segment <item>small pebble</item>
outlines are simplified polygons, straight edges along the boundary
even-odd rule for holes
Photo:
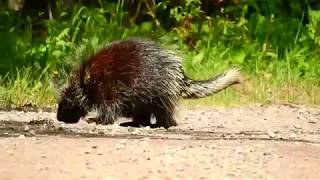
[[[37,169],[42,170],[43,170],[43,165],[41,163],[37,163],[36,165]]]
[[[34,130],[30,130],[29,132],[31,135],[35,135],[36,134]]]
[[[99,129],[98,134],[102,135],[105,134],[103,130],[102,131],[100,130]]]
[[[14,155],[14,152],[11,150],[8,151],[9,155]]]
[[[24,128],[24,131],[29,131],[30,129],[28,125],[27,124]]]
[[[65,173],[67,173],[70,172],[65,169],[60,169],[60,172]]]
[[[177,171],[182,171],[180,172],[185,171],[184,167],[181,166],[176,168]]]
[[[86,149],[84,153],[86,154],[90,154],[92,152],[88,149]]]
[[[267,133],[269,137],[274,138],[276,135],[274,132],[270,131],[267,132]]]
[[[301,129],[303,128],[299,125],[294,125],[294,128],[297,129]]]
[[[264,152],[263,155],[266,156],[271,155],[271,153],[269,152]]]
[[[25,135],[21,134],[21,136],[20,134],[18,138],[23,139],[25,138]]]
[[[207,145],[206,147],[212,149],[214,149],[218,147],[216,144],[209,144],[211,145]]]
[[[235,153],[240,154],[241,154],[243,150],[242,149],[239,145],[235,150]]]
[[[124,145],[120,144],[117,144],[115,147],[116,150],[119,150],[124,148]]]
[[[296,138],[298,136],[296,134],[292,133],[289,135],[289,138]]]

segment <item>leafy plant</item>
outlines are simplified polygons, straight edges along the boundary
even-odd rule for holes
[[[51,88],[52,75],[57,73],[61,83],[65,81],[66,76],[61,74],[68,74],[72,67],[88,57],[106,43],[111,41],[135,36],[153,39],[159,42],[168,48],[178,50],[183,58],[183,68],[190,77],[197,79],[208,79],[221,72],[231,66],[238,66],[248,80],[239,91],[228,90],[216,97],[205,98],[204,102],[209,103],[224,100],[229,101],[238,96],[237,102],[243,102],[242,98],[246,98],[250,102],[270,102],[269,93],[277,100],[297,102],[320,103],[319,98],[315,97],[320,84],[320,55],[319,51],[320,41],[320,11],[316,10],[320,5],[316,0],[294,0],[290,1],[264,0],[249,0],[238,3],[227,3],[230,1],[219,1],[219,7],[214,7],[216,1],[208,1],[206,5],[211,7],[203,8],[205,1],[195,0],[173,1],[165,0],[157,1],[151,0],[133,1],[117,0],[72,2],[69,6],[65,6],[63,1],[59,0],[52,3],[52,18],[43,19],[35,24],[33,19],[37,19],[47,12],[29,13],[18,11],[14,11],[4,6],[0,6],[0,101],[1,105],[21,105],[28,103],[40,105],[54,104],[54,97]],[[39,31],[39,24],[43,27]]]

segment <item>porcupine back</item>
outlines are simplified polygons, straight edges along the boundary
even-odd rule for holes
[[[121,112],[122,105],[126,106],[137,100],[140,102],[151,103],[152,99],[159,98],[163,106],[174,104],[178,97],[182,87],[182,83],[183,75],[181,71],[181,65],[180,60],[173,53],[160,48],[150,41],[134,40],[128,40],[126,41],[117,41],[112,43],[99,51],[96,55],[92,56],[89,60],[83,63],[80,69],[80,86],[85,90],[85,94],[90,104],[101,110],[107,110],[109,114]]]

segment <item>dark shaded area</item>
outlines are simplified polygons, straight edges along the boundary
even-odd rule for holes
[[[73,128],[69,128],[58,126],[49,120],[35,120],[30,122],[12,121],[0,121],[0,137],[18,137],[22,135],[29,137],[54,136],[74,138],[100,138],[98,137],[105,138],[128,139],[142,139],[146,137],[153,139],[181,140],[187,140],[184,138],[170,137],[170,135],[186,135],[191,137],[186,139],[192,140],[240,140],[263,141],[275,141],[296,143],[297,142],[317,144],[320,144],[320,142],[301,139],[295,139],[273,138],[267,136],[266,132],[258,131],[245,131],[237,133],[219,132],[204,131],[180,130],[173,130],[159,131],[155,130],[152,134],[145,135],[131,134],[114,134],[107,131],[99,130],[92,132],[85,129]],[[28,131],[24,128],[28,125]]]

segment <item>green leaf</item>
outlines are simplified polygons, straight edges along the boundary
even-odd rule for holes
[[[84,6],[82,6],[76,13],[72,19],[72,21],[71,25],[74,26],[76,23],[81,17],[81,13],[85,10],[86,10],[86,7]]]
[[[314,29],[318,28],[318,25],[320,21],[320,11],[318,10],[313,10],[309,9],[308,11],[310,23],[311,25]]]
[[[235,51],[233,54],[232,58],[232,62],[238,64],[242,64],[244,62],[246,55],[246,53],[242,50],[238,50],[240,51]]]
[[[69,35],[70,28],[66,28],[61,32],[60,33],[57,37],[57,39],[61,39],[65,37],[68,37]]]
[[[207,33],[211,32],[212,28],[211,29],[208,23],[208,21],[207,21],[203,23],[201,27],[201,30],[206,33]]]
[[[59,50],[54,50],[52,53],[52,55],[56,57],[60,57],[63,53]]]
[[[203,61],[204,56],[204,52],[203,51],[199,53],[195,56],[194,57],[192,60],[192,65],[198,64],[201,63],[202,59]]]
[[[144,32],[147,32],[152,31],[153,23],[151,22],[145,22],[141,24],[141,29],[140,30]]]

